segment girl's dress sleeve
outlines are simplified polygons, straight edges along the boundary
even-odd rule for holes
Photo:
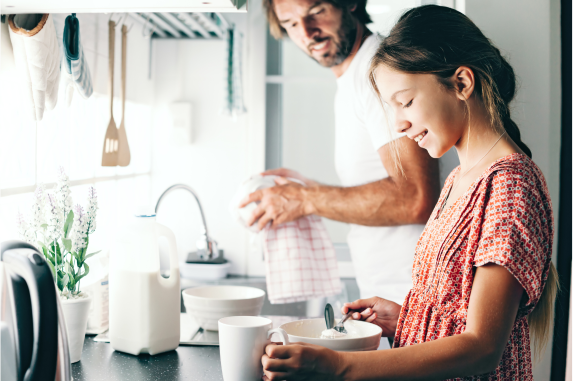
[[[478,247],[474,259],[474,266],[482,266],[489,263],[494,263],[504,267],[518,280],[527,294],[527,298],[523,298],[520,310],[526,314],[532,311],[540,297],[546,282],[551,258],[553,239],[553,223],[551,203],[543,175],[536,167],[525,166],[518,168],[512,167],[493,172],[490,177],[484,207],[481,212],[482,226]]]

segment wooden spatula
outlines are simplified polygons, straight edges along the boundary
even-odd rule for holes
[[[125,128],[125,110],[126,88],[126,53],[127,35],[128,29],[126,25],[122,25],[122,78],[121,87],[122,117],[118,131],[119,145],[117,166],[127,166],[130,162],[130,151]]]
[[[107,128],[104,143],[102,157],[102,166],[116,166],[118,161],[118,145],[119,147],[118,131],[113,116],[113,108],[114,62],[115,38],[115,22],[110,20],[109,23],[109,84],[108,84],[110,96],[110,121]]]

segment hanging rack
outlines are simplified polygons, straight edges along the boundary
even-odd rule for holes
[[[115,28],[117,29],[120,25],[121,27],[121,21],[127,16],[123,15],[125,16],[120,16],[120,18],[116,21],[114,21],[116,24]],[[108,22],[111,21],[113,21],[112,18],[114,14],[113,11],[110,15]]]
[[[224,39],[229,24],[220,13],[162,13],[130,13],[126,14],[142,26],[142,36],[157,39],[165,38],[188,39]]]

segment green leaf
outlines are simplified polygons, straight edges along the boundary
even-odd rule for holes
[[[72,244],[71,239],[66,238],[62,238],[62,241],[65,249],[69,252],[71,252],[72,248]]]
[[[83,277],[87,276],[90,270],[88,264],[86,263],[84,263],[84,273],[80,275],[76,278],[76,281],[78,281],[82,279]]]
[[[73,275],[74,273],[72,265],[70,262],[66,262],[65,269],[68,274]]]
[[[91,257],[101,252],[101,250],[88,254],[85,258],[85,260],[86,260]]]
[[[49,226],[48,225],[44,223],[45,224],[41,224],[40,227],[44,229],[45,229]]]
[[[68,278],[67,273],[66,275],[60,276],[58,276],[57,283],[56,283],[59,290],[62,292],[67,284],[68,280]]]
[[[73,223],[74,215],[73,211],[71,209],[70,212],[69,212],[64,225],[64,238],[67,238],[68,236],[69,231]]]
[[[55,280],[56,278],[56,274],[54,266],[50,261],[47,261],[48,264],[51,270],[54,281],[57,283]]]
[[[54,250],[56,257],[57,264],[58,263],[63,263],[63,261],[59,244],[55,240],[54,246]]]

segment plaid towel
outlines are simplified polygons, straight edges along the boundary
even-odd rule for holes
[[[81,43],[79,21],[74,15],[66,17],[63,38],[63,48],[64,52],[63,59],[62,72],[66,88],[66,102],[68,106],[71,104],[74,87],[85,100],[92,95],[93,90],[90,72],[86,61]]]
[[[337,295],[342,292],[336,255],[332,244],[325,227],[320,217],[312,215],[279,226],[275,229],[266,228],[263,232],[263,247],[265,258],[267,290],[269,299],[272,304],[290,303],[309,300],[315,298]]]

